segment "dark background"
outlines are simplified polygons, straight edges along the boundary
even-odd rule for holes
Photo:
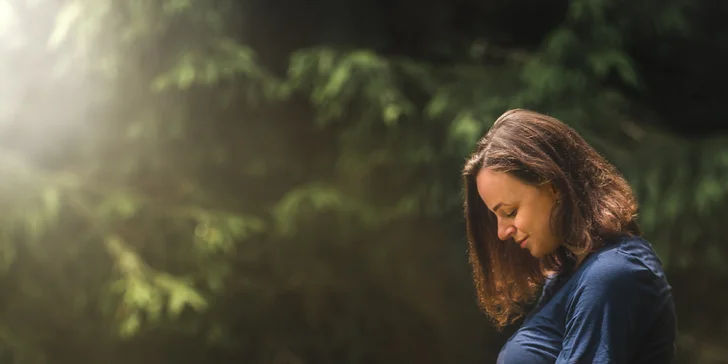
[[[727,363],[728,324],[724,310],[728,280],[728,247],[723,229],[728,218],[728,137],[724,112],[728,77],[728,3],[716,0],[619,1],[331,0],[287,0],[23,1],[1,1],[0,26],[0,227],[0,353],[3,363],[324,363],[491,363],[515,326],[499,334],[477,308],[467,263],[459,173],[465,158],[493,121],[508,108],[528,108],[556,116],[577,130],[627,176],[640,200],[640,223],[662,260],[674,289],[680,324],[679,363]]]

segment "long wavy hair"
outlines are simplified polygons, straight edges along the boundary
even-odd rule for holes
[[[557,119],[530,110],[514,109],[504,113],[478,143],[476,148],[465,164],[462,173],[464,185],[464,211],[467,229],[470,262],[479,305],[500,329],[522,317],[526,306],[536,298],[548,274],[562,272],[574,266],[576,256],[596,250],[617,236],[642,234],[636,222],[637,203],[627,182],[618,171],[574,130]],[[540,259],[535,258],[515,244],[503,242],[497,236],[497,217],[487,208],[477,191],[476,176],[484,168],[507,173],[530,185],[552,183],[560,194],[560,203],[552,209],[550,222],[553,233],[562,240],[562,246],[554,252]]]

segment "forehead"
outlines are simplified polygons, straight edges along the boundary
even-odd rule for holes
[[[476,181],[478,192],[480,196],[488,207],[492,209],[497,203],[515,203],[526,194],[529,192],[529,186],[516,178],[506,173],[502,172],[493,171],[489,169],[482,169],[476,177]]]

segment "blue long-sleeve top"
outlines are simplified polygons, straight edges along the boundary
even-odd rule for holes
[[[547,280],[540,300],[535,309],[527,316],[519,330],[509,339],[500,352],[497,364],[507,364],[626,363],[672,363],[675,353],[676,329],[677,325],[671,288],[667,281],[660,261],[649,243],[638,237],[626,237],[590,255],[568,276],[554,277]]]

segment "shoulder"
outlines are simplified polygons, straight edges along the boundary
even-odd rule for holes
[[[660,350],[673,351],[675,321],[670,290],[664,277],[659,259],[649,243],[640,238],[627,237],[607,246],[587,257],[574,273],[570,282],[572,289],[566,298],[564,314],[566,319],[563,347],[557,362],[630,362],[631,358],[664,355]]]
[[[614,295],[624,296],[629,294],[652,295],[669,288],[660,260],[648,242],[638,237],[625,237],[601,249],[585,259],[582,266],[575,275],[576,281],[575,291],[589,294],[595,296],[594,298],[603,299],[607,296]]]

